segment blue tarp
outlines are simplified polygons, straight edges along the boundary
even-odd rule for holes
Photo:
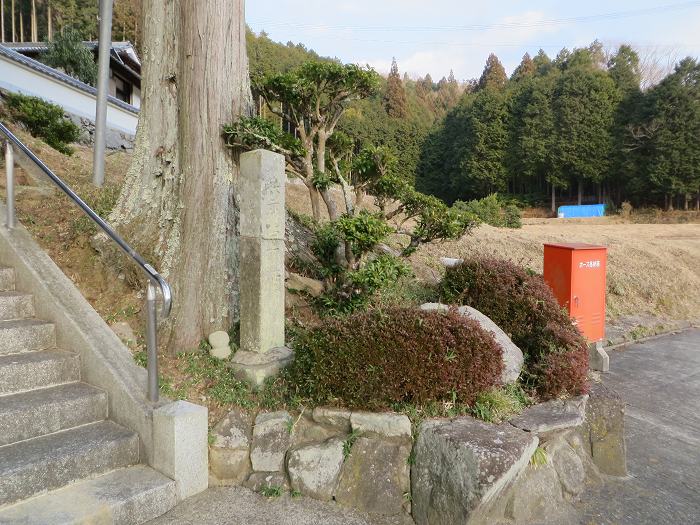
[[[605,204],[595,204],[597,205],[562,206],[558,208],[558,216],[562,218],[574,218],[597,217],[601,217],[605,215]]]

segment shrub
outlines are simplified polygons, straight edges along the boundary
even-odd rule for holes
[[[91,86],[96,86],[98,68],[92,51],[84,44],[80,33],[73,29],[66,29],[55,34],[53,41],[49,45],[47,52],[40,57],[40,61],[53,68],[59,68],[69,75]]]
[[[318,403],[340,403],[349,408],[384,409],[400,404],[410,403],[419,405],[432,402],[473,403],[479,394],[497,385],[503,368],[502,351],[490,334],[482,330],[476,322],[463,317],[456,312],[426,312],[413,308],[393,308],[385,310],[372,310],[328,321],[321,327],[304,332],[296,339],[294,363],[285,372],[288,383],[296,385],[297,393]]]
[[[4,92],[3,96],[12,118],[24,124],[32,135],[42,138],[48,145],[65,154],[70,155],[73,151],[69,144],[78,140],[81,130],[72,122],[64,117],[63,108],[47,102],[39,98]]]
[[[532,273],[508,261],[491,258],[470,258],[459,265],[448,269],[440,287],[443,301],[472,306],[486,315],[511,336],[514,343],[520,347],[525,356],[525,369],[521,378],[544,399],[553,398],[563,394],[578,395],[586,390],[588,363],[588,351],[586,342],[555,299],[552,292],[541,276]]]
[[[496,227],[519,228],[522,226],[520,209],[513,203],[504,203],[497,194],[492,194],[484,198],[467,202],[459,201],[455,202],[453,206],[457,210],[470,213],[477,217],[482,222]]]

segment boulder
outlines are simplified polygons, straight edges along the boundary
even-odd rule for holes
[[[561,487],[554,467],[550,463],[540,466],[528,466],[514,485],[508,502],[506,506],[506,516],[517,524],[548,523],[578,523],[578,518],[572,506],[564,500]]]
[[[236,485],[241,483],[247,478],[251,471],[250,452],[252,433],[252,416],[239,409],[234,409],[222,420],[215,426],[212,432],[214,440],[209,449],[210,465],[211,472],[223,483]]]
[[[243,484],[248,489],[258,492],[266,488],[278,488],[286,490],[289,486],[286,476],[283,472],[253,472]]]
[[[128,346],[136,345],[137,341],[137,338],[133,330],[128,322],[123,321],[119,322],[115,322],[109,326],[112,330],[123,343]]]
[[[547,444],[546,451],[564,491],[571,496],[577,496],[581,494],[585,488],[586,474],[582,460],[573,448],[562,437]]]
[[[351,412],[348,410],[330,407],[317,407],[313,409],[312,417],[315,421],[320,424],[336,428],[341,431],[350,433],[351,429],[351,425],[350,422]]]
[[[410,481],[408,460],[411,452],[411,444],[404,442],[400,443],[365,437],[360,437],[355,441],[343,466],[339,484],[336,494],[336,502],[364,512],[386,515],[400,514],[409,503]]]
[[[393,413],[353,412],[350,417],[352,431],[360,435],[367,436],[374,436],[390,438],[402,438],[410,440],[412,429],[411,423],[408,417],[404,415]]]
[[[585,421],[580,430],[583,443],[590,445],[589,453],[601,473],[614,476],[627,476],[626,457],[626,447],[624,435],[624,424],[625,404],[621,399],[618,394],[601,383],[593,383],[589,394],[589,398],[586,408]]]
[[[321,281],[290,272],[286,280],[286,286],[288,290],[293,290],[293,291],[306,293],[314,297],[320,296],[324,290],[324,286]]]
[[[296,490],[305,496],[330,502],[335,493],[344,459],[344,441],[339,438],[333,438],[323,443],[305,446],[289,451],[287,458],[287,469],[292,489]]]
[[[337,437],[344,436],[346,433],[337,428],[323,425],[318,423],[310,417],[305,414],[295,420],[291,440],[291,447],[296,448],[313,443],[321,443],[333,437]]]
[[[538,444],[538,438],[533,434],[524,432],[510,425],[488,425],[467,416],[450,420],[429,420],[422,423],[414,449],[415,460],[411,473],[413,518],[418,525],[445,525],[473,523],[487,513],[488,508],[502,491],[507,488],[528,465],[530,459]]]
[[[291,443],[291,431],[292,419],[288,412],[283,411],[268,413],[261,413],[256,417],[253,432],[252,446],[250,455],[253,470],[257,472],[274,472],[283,470],[285,454]]]
[[[577,427],[583,424],[585,416],[588,394],[567,400],[553,400],[528,407],[522,413],[510,420],[511,424],[520,429],[542,435],[554,431]]]
[[[501,383],[506,384],[515,382],[518,378],[521,372],[524,362],[523,352],[512,342],[509,336],[488,317],[477,310],[469,306],[461,306],[456,309],[460,314],[477,322],[485,330],[491,333],[497,343],[501,348],[503,353],[504,369],[501,376]],[[450,306],[438,303],[427,303],[419,307],[423,310],[430,311],[439,311],[448,310]]]

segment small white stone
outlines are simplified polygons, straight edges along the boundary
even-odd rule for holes
[[[210,355],[213,357],[220,359],[227,359],[231,354],[231,349],[229,345],[230,337],[225,331],[218,331],[209,335],[208,340],[211,346]]]

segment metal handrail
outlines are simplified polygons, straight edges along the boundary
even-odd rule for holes
[[[13,147],[17,148],[23,153],[64,193],[128,256],[136,263],[148,279],[146,298],[147,322],[146,338],[148,351],[148,397],[151,402],[158,402],[157,330],[156,301],[156,286],[160,289],[163,300],[161,312],[163,318],[167,318],[171,312],[172,304],[172,295],[170,286],[164,278],[137,252],[103,219],[98,215],[61,179],[50,169],[1,122],[0,131],[6,138],[5,158],[7,182],[7,228],[12,229],[16,226],[14,195],[14,156]]]

